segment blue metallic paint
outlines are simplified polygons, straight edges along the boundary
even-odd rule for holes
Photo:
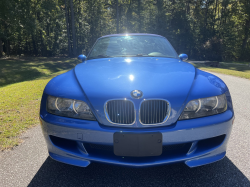
[[[104,157],[101,155],[89,155],[82,152],[79,147],[74,147],[66,149],[57,146],[50,140],[49,135],[50,135],[80,142],[87,142],[111,145],[113,144],[113,133],[118,131],[127,132],[135,132],[134,129],[114,128],[110,129],[110,128],[101,127],[97,122],[92,121],[88,124],[83,124],[82,127],[72,128],[71,125],[65,126],[57,125],[43,121],[42,128],[48,148],[50,156],[55,159],[65,163],[81,166],[89,161],[93,161],[132,166],[146,166],[185,161],[186,164],[191,167],[202,165],[214,162],[218,155],[225,153],[227,144],[232,127],[232,118],[228,121],[220,123],[206,125],[199,127],[200,121],[205,121],[199,119],[194,119],[185,121],[178,121],[175,127],[167,129],[163,128],[138,129],[136,133],[155,132],[161,132],[163,135],[163,145],[173,144],[187,142],[196,142],[200,140],[225,134],[227,135],[222,144],[211,148],[197,148],[190,154],[179,156],[177,155],[170,158],[158,157],[149,158],[148,160],[143,159],[139,162],[135,162],[130,160],[124,160],[120,157],[115,156],[109,157]],[[232,113],[228,112],[225,114],[219,114],[216,118],[223,118],[227,115],[229,119]],[[78,139],[77,134],[82,134],[83,139]],[[61,159],[57,159],[60,155]],[[192,124],[196,124],[193,127]],[[83,163],[82,161],[87,161]],[[79,160],[79,162],[75,161]]]
[[[188,166],[193,167],[213,162],[224,157],[226,150],[226,146],[231,130],[234,117],[232,102],[228,88],[222,80],[211,74],[195,68],[190,64],[186,63],[174,58],[148,57],[134,57],[126,58],[120,57],[118,58],[108,58],[88,60],[78,65],[72,70],[56,77],[49,82],[45,88],[41,103],[40,116],[43,122],[42,128],[49,152],[51,157],[62,162],[85,167],[92,161],[96,161],[124,165],[141,166],[161,164],[184,161]],[[116,158],[109,158],[95,157],[85,154],[80,150],[66,150],[55,146],[50,140],[49,135],[50,135],[80,142],[88,142],[111,145],[113,144],[113,133],[118,131],[143,133],[146,132],[159,132],[163,133],[163,144],[168,144],[192,142],[195,148],[195,143],[200,140],[225,134],[226,138],[220,146],[216,147],[211,150],[205,149],[201,152],[195,150],[191,153],[181,158],[177,158],[165,159],[161,157],[138,163],[132,162],[124,162]],[[143,126],[137,117],[136,122],[131,126],[120,126],[111,124],[106,118],[104,112],[104,104],[108,99],[121,99],[128,98],[134,102],[136,111],[138,117],[138,110],[141,99],[159,98],[168,100],[171,105],[171,111],[169,119],[164,123],[158,126]],[[59,97],[81,100],[88,104],[96,117],[97,121],[90,121],[63,117],[50,114],[46,111],[46,101],[48,95]],[[228,107],[227,111],[223,113],[206,117],[194,119],[178,121],[178,119],[185,106],[190,100],[220,95],[225,93],[227,97]],[[139,99],[133,99],[130,95],[131,90],[139,90],[143,91],[143,98]],[[82,139],[77,139],[80,132]]]
[[[179,57],[182,61],[184,61],[188,59],[188,55],[184,54],[180,54]]]
[[[166,122],[162,124],[163,126],[170,125],[177,121],[178,116],[174,115],[178,113],[179,109],[185,100],[192,85],[195,75],[195,68],[188,63],[182,62],[177,59],[154,57],[138,57],[124,58],[120,57],[118,58],[108,58],[92,60],[89,60],[85,63],[77,65],[75,69],[75,73],[79,83],[83,89],[98,116],[101,118],[104,125],[111,125],[105,117],[103,111],[103,103],[110,99],[120,99],[128,98],[134,101],[137,112],[141,99],[135,99],[130,96],[130,92],[137,89],[143,91],[143,99],[152,98],[157,98],[166,99],[171,103],[172,109],[171,113],[173,114]],[[136,128],[142,126],[138,118],[133,126]],[[94,85],[99,85],[93,88]],[[130,79],[132,75],[133,79]],[[92,80],[90,81],[84,81],[86,80]]]
[[[194,68],[191,64],[179,61],[178,59],[159,58],[153,57],[137,57],[129,58],[129,64],[126,60],[127,58],[106,58],[97,60],[89,60],[76,66],[74,69],[51,80],[46,87],[44,91],[45,94],[59,97],[82,100],[89,104],[94,114],[101,124],[105,125],[114,126],[106,118],[104,112],[104,104],[107,100],[114,99],[121,99],[128,98],[134,102],[138,115],[138,110],[141,100],[141,99],[135,99],[130,96],[130,92],[135,89],[142,90],[144,94],[142,99],[153,98],[167,99],[171,105],[171,114],[169,118],[165,123],[161,124],[163,126],[171,125],[176,122],[185,106],[188,101],[199,98],[210,97],[227,93],[228,89],[221,79],[213,75]],[[137,119],[133,127],[138,128],[144,127]],[[130,75],[133,75],[134,79],[130,80]],[[228,92],[228,98],[230,99],[230,96]]]
[[[86,56],[81,54],[82,55],[77,56],[79,57],[77,58],[83,62],[86,60]]]

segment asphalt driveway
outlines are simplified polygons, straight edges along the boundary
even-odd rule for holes
[[[0,152],[0,187],[19,186],[83,186],[250,186],[250,80],[235,77],[227,75],[215,74],[222,79],[227,84],[232,95],[236,119],[228,146],[227,156],[221,161],[208,165],[191,169],[182,163],[169,165],[146,168],[136,168],[124,167],[95,163],[90,164],[87,168],[83,168],[72,166],[57,162],[48,157],[48,155],[41,131],[40,126],[31,129],[21,136],[25,142],[11,151]]]

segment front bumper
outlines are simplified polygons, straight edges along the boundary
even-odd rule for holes
[[[89,165],[91,161],[132,166],[146,166],[164,164],[178,162],[184,162],[190,167],[194,167],[214,162],[220,160],[225,156],[227,143],[231,132],[234,117],[232,111],[229,110],[225,112],[217,115],[189,120],[177,121],[177,123],[170,127],[166,127],[142,129],[128,129],[120,127],[116,128],[104,127],[100,125],[97,121],[86,121],[82,124],[74,120],[49,114],[45,117],[41,116],[42,129],[47,145],[50,156],[54,159],[61,162],[73,165],[85,167]],[[131,132],[135,133],[156,132],[161,132],[163,138],[162,143],[166,151],[160,156],[152,157],[141,157],[137,158],[129,157],[124,158],[124,157],[115,156],[112,149],[113,143],[113,134],[116,132]]]

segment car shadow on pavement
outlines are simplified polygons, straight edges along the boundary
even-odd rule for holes
[[[250,186],[250,182],[238,168],[226,157],[221,161],[200,167],[192,168],[187,167],[186,165],[182,163],[142,168],[137,168],[120,166],[97,163],[92,163],[86,168],[77,167],[57,162],[48,157],[28,186],[54,186],[52,187],[61,186],[115,186]]]

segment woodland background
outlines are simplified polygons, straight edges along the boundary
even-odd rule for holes
[[[166,37],[171,43],[179,54],[184,53],[188,54],[190,59],[196,60],[239,61],[250,61],[250,0],[0,0],[0,57],[13,55],[36,56],[66,56],[75,57],[82,53],[86,55],[98,37],[109,34],[120,33],[149,33],[158,34]]]

